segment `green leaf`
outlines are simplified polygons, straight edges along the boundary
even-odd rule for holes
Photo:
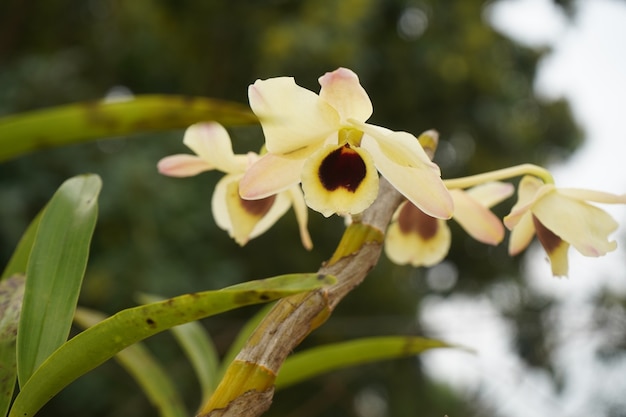
[[[10,404],[15,386],[17,372],[16,367],[16,350],[15,343],[17,332],[20,312],[24,292],[25,280],[24,275],[17,274],[10,277],[0,282],[0,416],[5,416]]]
[[[158,411],[161,417],[188,417],[188,413],[179,394],[170,378],[148,350],[143,344],[137,343],[123,350],[115,355],[116,361],[129,372],[140,386],[150,401]],[[106,315],[95,311],[78,308],[75,317],[75,322],[84,328],[92,326],[105,319]]]
[[[32,221],[23,235],[20,240],[2,275],[0,277],[0,281],[15,274],[25,274],[26,272],[27,265],[39,223],[43,210],[42,210]]]
[[[214,391],[220,379],[218,376],[219,356],[217,350],[206,329],[199,322],[190,322],[182,325],[173,327],[170,329],[190,361],[193,369],[199,381],[202,394],[202,403],[205,403]],[[144,294],[139,295],[140,302],[145,304],[160,301],[160,297]]]
[[[360,339],[313,348],[295,354],[287,358],[280,370],[275,385],[278,390],[295,384],[327,372],[343,368],[381,360],[397,358],[415,355],[429,349],[436,348],[453,347],[442,341],[417,337],[390,336],[392,337],[377,337]]]
[[[247,282],[220,290],[183,295],[159,302],[123,310],[72,338],[51,355],[33,374],[16,398],[10,413],[11,417],[31,417],[52,397],[71,382],[102,363],[123,349],[141,340],[177,325],[183,324],[246,305],[266,302],[300,292],[313,290],[336,282],[335,277],[316,274],[291,274],[263,280]]]
[[[87,262],[90,243],[97,216],[97,198],[101,188],[101,179],[96,175],[82,175],[68,180],[58,189],[44,210],[39,224],[26,269],[26,283],[17,339],[17,365],[19,382],[22,387],[40,364],[67,339]]]
[[[179,326],[173,327],[171,330],[191,362],[193,369],[197,376],[199,381],[202,394],[201,404],[204,404],[215,390],[219,382],[217,375],[217,371],[219,363],[219,357],[215,346],[205,329],[197,322],[191,322]]]
[[[196,122],[212,120],[228,125],[252,124],[257,122],[256,116],[245,106],[236,103],[198,97],[155,95],[137,96],[129,100],[85,102],[8,116],[0,119],[0,162],[37,150],[87,141],[93,139],[184,128]]]

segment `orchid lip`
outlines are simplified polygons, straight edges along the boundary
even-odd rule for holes
[[[359,154],[347,144],[333,151],[325,157],[320,166],[318,172],[319,179],[323,186],[329,191],[334,191],[339,188],[343,188],[350,192],[355,193],[357,189],[366,175],[366,166]]]

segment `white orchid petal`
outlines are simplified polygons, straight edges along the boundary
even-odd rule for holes
[[[339,114],[325,100],[321,100],[317,94],[297,85],[292,77],[279,77],[265,80],[257,80],[248,90],[250,105],[255,114],[259,117],[265,136],[267,150],[272,153],[285,154],[324,141],[328,135],[339,129]]]
[[[353,118],[360,121],[366,121],[371,115],[373,111],[372,104],[366,92],[360,83],[357,75],[349,69],[340,68],[332,72],[329,72],[318,79],[321,86],[320,97],[327,102],[338,111],[342,122],[345,122],[349,118]]]
[[[172,177],[187,177],[194,176],[200,173],[214,169],[214,167],[210,165],[204,160],[194,155],[184,154],[177,154],[162,158],[157,164],[158,173]]]

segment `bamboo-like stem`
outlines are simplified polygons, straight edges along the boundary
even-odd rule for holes
[[[329,287],[281,299],[261,322],[230,366],[215,392],[199,413],[200,417],[257,417],[269,408],[273,395],[275,378],[282,364],[290,352],[311,332],[326,321],[337,304],[352,290],[361,283],[370,270],[376,265],[382,250],[384,232],[395,210],[404,198],[385,179],[381,177],[378,198],[364,213],[360,222],[354,223],[347,228],[333,256],[319,270],[319,274],[329,274],[337,277],[337,283]]]

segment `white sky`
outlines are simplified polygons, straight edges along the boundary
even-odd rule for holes
[[[558,394],[545,374],[528,368],[510,350],[510,329],[486,296],[475,298],[457,296],[444,299],[433,296],[424,303],[421,312],[423,324],[442,339],[475,348],[477,355],[460,352],[440,351],[424,355],[426,369],[435,378],[450,384],[489,405],[500,415],[510,417],[540,417],[544,416],[583,417],[607,415],[607,411],[598,408],[597,398],[621,399],[620,415],[626,414],[626,361],[615,362],[609,366],[594,360],[594,350],[603,335],[594,331],[588,299],[605,286],[626,295],[626,208],[604,206],[621,224],[616,236],[618,250],[601,258],[586,258],[570,249],[570,272],[568,280],[551,278],[549,266],[536,244],[525,257],[527,284],[537,291],[561,301],[553,319],[558,325],[558,334],[552,335],[558,344],[555,361],[566,382],[562,393]],[[589,188],[621,194],[626,192],[626,75],[626,2],[617,0],[578,0],[576,18],[571,23],[550,0],[500,0],[486,11],[485,16],[497,30],[529,47],[551,47],[552,51],[540,64],[536,88],[537,94],[548,99],[567,97],[576,118],[586,132],[586,142],[564,166],[550,167],[559,187]],[[515,302],[517,294],[509,287],[494,288],[499,296]]]

